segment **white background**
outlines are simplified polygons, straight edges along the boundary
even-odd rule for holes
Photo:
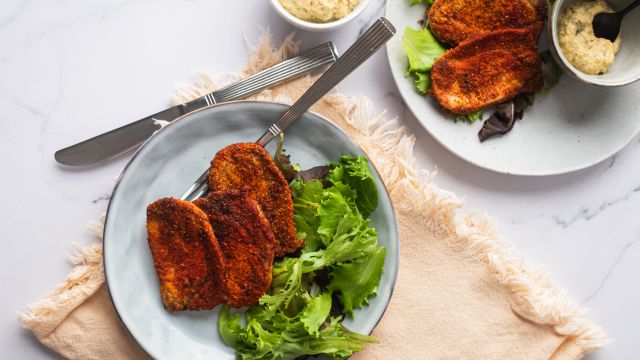
[[[277,40],[294,30],[273,12],[267,0],[133,1],[19,1],[3,0],[0,4],[0,145],[2,182],[0,188],[0,268],[0,359],[44,359],[57,357],[40,345],[16,323],[17,312],[26,310],[26,304],[42,297],[66,276],[71,266],[64,260],[75,242],[83,244],[93,241],[84,226],[97,217],[106,209],[113,182],[129,156],[92,168],[75,169],[56,166],[52,154],[60,148],[166,108],[170,93],[178,82],[194,80],[192,69],[205,68],[217,73],[240,71],[248,56],[244,38],[255,44],[264,27],[270,27]],[[378,53],[339,86],[343,92],[364,94],[374,100],[378,109],[398,116],[417,138],[415,151],[422,168],[437,172],[434,182],[466,199],[466,208],[486,211],[497,220],[501,232],[529,261],[543,265],[553,272],[553,278],[582,304],[591,309],[592,321],[605,327],[617,342],[589,359],[626,359],[636,357],[640,349],[640,220],[640,144],[637,138],[614,157],[589,169],[562,176],[540,177],[513,177],[479,169],[444,150],[418,123],[404,105],[391,78],[385,55]],[[332,33],[297,33],[306,48],[331,39],[342,52],[371,20],[383,14],[383,0],[372,1],[364,14],[347,28]]]

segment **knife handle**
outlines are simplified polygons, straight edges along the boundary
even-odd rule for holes
[[[202,97],[206,102],[217,103],[235,100],[249,96],[259,92],[265,89],[282,83],[300,76],[322,66],[334,63],[338,59],[338,54],[336,49],[332,42],[328,42],[313,48],[294,58],[282,62],[242,80]]]

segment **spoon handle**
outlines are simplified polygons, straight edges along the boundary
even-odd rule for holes
[[[618,17],[621,18],[624,16],[640,4],[640,0],[636,0],[634,1],[622,10],[617,13]]]
[[[268,130],[258,139],[257,144],[264,146],[277,136],[288,126],[296,120],[341,81],[372,55],[395,34],[395,29],[391,23],[385,18],[381,17],[339,58],[285,113],[280,119],[270,126]]]

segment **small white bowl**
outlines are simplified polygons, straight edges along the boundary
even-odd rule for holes
[[[281,4],[279,0],[271,0],[272,5],[276,11],[284,20],[298,28],[305,30],[321,32],[326,31],[334,30],[339,28],[350,22],[361,14],[370,2],[370,0],[361,0],[354,10],[348,14],[343,18],[327,23],[316,23],[305,21],[296,17],[287,11]]]
[[[585,0],[556,0],[551,10],[547,27],[547,34],[552,54],[557,63],[568,73],[574,77],[586,83],[607,87],[620,86],[630,84],[640,79],[640,44],[637,40],[640,35],[640,10],[633,11],[626,16],[622,21],[620,50],[616,55],[614,63],[609,68],[607,73],[600,75],[594,75],[586,74],[574,67],[567,59],[560,48],[557,31],[559,22],[562,15],[568,6]],[[607,0],[607,3],[616,11],[621,9],[630,2],[623,0]]]

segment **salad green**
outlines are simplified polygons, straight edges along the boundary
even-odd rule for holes
[[[403,34],[402,44],[408,59],[409,64],[405,75],[413,77],[415,87],[418,92],[422,94],[429,95],[428,90],[431,84],[430,72],[433,64],[446,50],[438,41],[428,28],[428,21],[425,17],[422,29],[414,29],[410,27],[406,27]],[[542,63],[542,70],[544,81],[544,85],[540,91],[541,94],[546,95],[558,82],[562,74],[561,70],[555,63],[548,50],[541,53]],[[483,119],[483,111],[481,110],[471,114],[453,116],[455,121],[465,121],[470,123]],[[434,0],[409,0],[409,6],[423,5],[428,8],[433,4]],[[550,10],[554,0],[547,0]],[[495,112],[492,116],[496,116]]]
[[[367,304],[370,297],[375,295],[383,272],[386,249],[378,246],[377,232],[370,226],[368,217],[377,207],[377,189],[366,158],[362,156],[341,156],[340,161],[329,164],[331,171],[317,173],[326,175],[321,179],[303,180],[297,177],[290,186],[294,197],[294,219],[298,237],[305,240],[305,246],[299,257],[287,257],[274,263],[271,289],[258,303],[244,312],[233,312],[225,306],[221,311],[218,323],[219,333],[224,342],[235,349],[239,359],[294,359],[302,355],[325,354],[337,359],[343,359],[362,349],[366,343],[377,342],[373,337],[352,332],[342,325],[343,316],[354,317],[354,310]]]
[[[414,77],[416,87],[419,92],[427,95],[427,90],[430,84],[430,71],[432,66],[436,59],[442,55],[446,50],[435,38],[429,29],[414,29],[410,27],[406,27],[403,34],[402,44],[409,61],[409,65],[406,74]]]
[[[414,29],[410,27],[406,27],[403,34],[402,43],[404,50],[407,55],[409,64],[406,72],[406,76],[412,76],[417,91],[422,94],[428,95],[428,89],[431,84],[430,72],[433,64],[446,50],[438,41],[427,27],[420,29]],[[479,111],[468,115],[456,115],[454,120],[472,122],[482,119],[483,112]],[[415,1],[411,0],[411,6],[423,2],[428,6],[433,2],[425,1]]]

